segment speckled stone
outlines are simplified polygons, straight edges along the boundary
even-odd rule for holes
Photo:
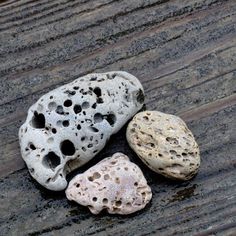
[[[150,169],[169,178],[183,180],[187,180],[193,177],[197,172],[200,165],[200,156],[198,144],[196,142],[193,135],[182,119],[176,116],[156,111],[144,111],[136,114],[128,126],[126,135],[129,144],[141,159]]]

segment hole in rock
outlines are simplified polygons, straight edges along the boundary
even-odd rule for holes
[[[76,94],[76,92],[74,91],[66,90],[64,93],[68,94],[68,96],[72,96]]]
[[[103,118],[102,114],[98,113],[97,112],[94,116],[94,122],[97,123],[102,122]]]
[[[75,152],[75,148],[73,143],[69,140],[66,140],[62,142],[60,146],[61,152],[65,155],[70,156],[74,154]]]
[[[120,180],[117,176],[115,179],[115,182],[118,184],[120,184]]]
[[[175,163],[171,165],[171,168],[174,168],[183,167],[183,165],[176,163]]]
[[[143,91],[140,89],[139,90],[137,93],[137,100],[139,103],[143,103],[145,99]]]
[[[86,119],[84,120],[88,123],[92,123],[92,120],[90,119]]]
[[[77,126],[78,131],[79,130],[81,129],[81,125],[79,123]]]
[[[53,143],[54,139],[55,138],[51,137],[49,138],[48,138],[47,142],[49,143]]]
[[[178,153],[174,150],[170,150],[170,154],[175,155]]]
[[[171,144],[178,145],[179,143],[177,139],[176,138],[168,137],[167,136],[166,141],[169,142]]]
[[[57,105],[55,102],[50,102],[48,105],[48,109],[51,111],[56,109]]]
[[[95,102],[92,106],[93,109],[96,109],[97,104]]]
[[[156,147],[155,146],[155,144],[153,143],[147,143],[147,147],[148,146],[152,148]]]
[[[88,127],[90,131],[95,132],[96,133],[100,131],[96,128],[91,126],[89,127]]]
[[[45,118],[43,114],[41,113],[38,114],[35,110],[32,120],[32,127],[35,128],[45,128]]]
[[[99,179],[101,177],[100,173],[96,172],[93,174],[94,179]]]
[[[45,157],[44,155],[43,162],[44,166],[45,166],[53,170],[59,165],[60,165],[60,157],[58,156],[53,152],[49,152]]]
[[[58,120],[56,124],[56,125],[61,127],[62,125],[62,121],[60,120]]]
[[[60,104],[58,107],[57,105],[56,112],[57,113],[61,115],[64,115],[64,111],[62,106]]]
[[[81,112],[82,110],[81,106],[80,105],[76,105],[75,104],[74,109],[75,114],[77,114]]]
[[[83,102],[82,105],[82,109],[86,109],[89,108],[89,102]]]
[[[107,78],[111,80],[115,78],[116,76],[116,74],[107,74]]]
[[[103,99],[100,97],[98,98],[97,99],[97,103],[99,104],[103,103]]]
[[[89,176],[88,179],[89,181],[93,181],[100,178],[101,177],[100,173],[96,172],[95,173],[94,171],[93,176]]]
[[[108,203],[108,199],[107,198],[103,198],[102,202],[104,203],[102,204],[107,204]]]
[[[33,143],[30,143],[29,146],[31,150],[36,150],[36,148]]]
[[[85,141],[86,137],[87,136],[83,136],[82,138],[81,136],[81,141]]]
[[[64,127],[68,127],[69,125],[69,120],[64,120],[62,123],[62,124]]]
[[[91,77],[90,81],[96,81],[97,79],[97,77]]]
[[[57,131],[54,127],[52,130],[52,133],[54,133],[54,135]]]
[[[115,204],[116,207],[120,207],[122,205],[122,201],[118,200],[120,201],[116,201]]]
[[[107,180],[111,177],[107,174],[104,175],[104,180]]]
[[[64,103],[65,108],[66,107],[70,107],[72,105],[72,101],[70,100],[66,100]]]
[[[99,87],[95,87],[94,90],[93,90],[97,97],[100,97],[102,93],[101,94],[101,89]]]
[[[110,126],[114,126],[114,125],[116,121],[116,116],[113,114],[108,114],[110,115],[105,115],[104,117],[110,125]]]
[[[135,129],[133,127],[130,131],[131,133],[135,133]]]
[[[92,201],[96,202],[97,201],[97,197],[93,197],[92,200]]]

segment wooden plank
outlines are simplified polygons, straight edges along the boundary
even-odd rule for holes
[[[37,1],[27,0],[15,1],[0,2],[0,235],[144,235],[234,235],[236,231],[236,178],[235,174],[236,162],[236,124],[236,6],[234,0],[127,0],[93,0],[63,0]],[[193,132],[200,146],[202,161],[199,173],[193,180],[184,183],[171,181],[154,173],[144,166],[127,144],[125,138],[125,127],[111,139],[107,146],[89,163],[68,177],[71,178],[75,173],[82,172],[103,158],[117,151],[123,152],[141,167],[153,191],[153,199],[146,209],[130,216],[91,215],[86,208],[67,201],[63,192],[55,193],[46,190],[37,184],[30,176],[20,156],[18,140],[18,129],[25,119],[28,107],[44,93],[87,73],[110,70],[125,70],[140,78],[145,90],[147,108],[180,115],[185,120]]]

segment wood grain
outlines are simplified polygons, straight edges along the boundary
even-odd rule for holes
[[[144,235],[236,235],[236,229],[236,93],[236,6],[234,0],[81,0],[19,0],[0,1],[0,235]],[[123,152],[141,167],[153,191],[153,199],[146,209],[130,216],[91,215],[86,208],[67,201],[63,192],[55,193],[46,190],[37,184],[30,176],[21,158],[18,141],[18,130],[26,117],[29,106],[45,93],[82,75],[92,72],[101,72],[110,70],[125,70],[137,76],[143,84],[146,95],[146,107],[181,116],[193,132],[200,146],[202,161],[199,173],[193,180],[182,183],[168,180],[147,169],[129,147],[125,139],[125,127],[117,134],[113,136],[107,146],[91,162],[72,174],[68,178],[85,170],[103,158],[117,151]]]

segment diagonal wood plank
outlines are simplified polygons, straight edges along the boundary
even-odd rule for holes
[[[234,235],[236,228],[236,178],[235,174],[236,162],[236,32],[236,6],[234,0],[136,0],[96,0],[92,1],[84,0],[57,0],[42,1],[20,0],[0,1],[0,235],[158,235]],[[46,190],[37,184],[30,176],[20,155],[18,140],[18,129],[26,117],[29,106],[46,92],[87,73],[111,70],[125,70],[140,78],[145,90],[147,108],[177,114],[183,118],[193,132],[200,146],[202,162],[199,174],[192,180],[182,183],[168,180],[156,174],[143,165],[125,141],[125,127],[117,134],[113,136],[105,148],[89,163],[69,176],[70,179],[76,173],[82,172],[103,158],[117,151],[123,152],[141,167],[153,191],[153,199],[146,209],[130,216],[111,216],[104,214],[93,217],[86,208],[67,201],[63,192],[55,193]]]

